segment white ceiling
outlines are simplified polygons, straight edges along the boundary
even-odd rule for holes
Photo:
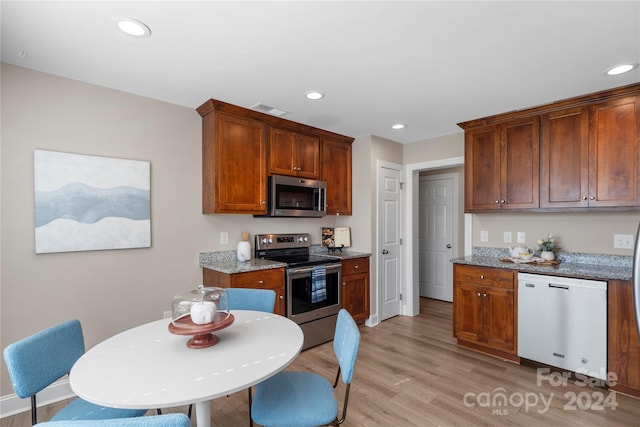
[[[72,2],[1,1],[1,57],[4,62],[193,108],[212,98],[247,107],[259,102],[290,111],[285,118],[354,137],[372,134],[405,144],[461,131],[456,123],[640,81],[640,70],[614,77],[603,76],[606,68],[624,62],[640,62],[640,2],[590,1],[506,1],[496,2],[474,1],[311,1],[281,2],[211,1]],[[119,33],[111,20],[120,15],[144,21],[152,30],[151,38],[138,39]],[[302,95],[313,88],[327,94],[322,101],[308,101]],[[408,126],[397,132],[389,126],[400,121]]]

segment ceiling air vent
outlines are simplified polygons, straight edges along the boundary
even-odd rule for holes
[[[265,104],[260,103],[256,103],[250,107],[252,109],[263,113],[270,114],[276,116],[282,116],[290,112],[288,111],[270,106]]]

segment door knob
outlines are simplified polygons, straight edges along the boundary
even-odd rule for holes
[[[385,255],[389,253],[388,250],[384,249],[382,250],[382,254],[386,254]]]

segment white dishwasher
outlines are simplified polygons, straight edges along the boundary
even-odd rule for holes
[[[523,358],[602,379],[606,379],[607,365],[607,282],[525,273],[518,273],[518,355]]]

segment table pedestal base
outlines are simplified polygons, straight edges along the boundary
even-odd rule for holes
[[[196,427],[210,427],[211,423],[211,401],[201,401],[195,403],[196,415]]]

